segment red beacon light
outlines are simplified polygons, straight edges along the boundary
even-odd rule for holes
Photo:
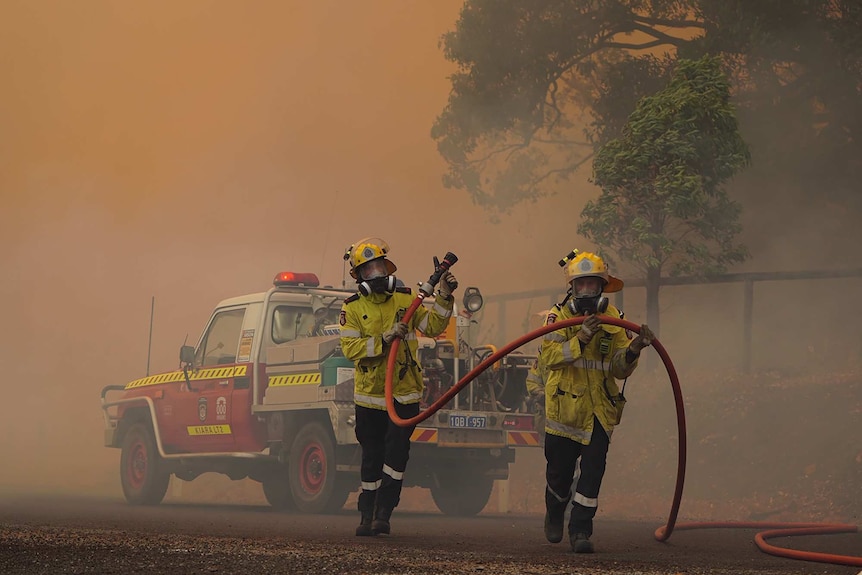
[[[276,287],[292,286],[315,287],[319,287],[319,280],[315,273],[280,272],[275,277],[272,284]]]

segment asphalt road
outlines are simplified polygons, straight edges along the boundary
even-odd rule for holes
[[[348,510],[334,516],[281,515],[264,506],[164,504],[156,507],[133,507],[114,499],[24,496],[4,496],[0,498],[0,574],[255,573],[319,573],[334,574],[399,573],[445,575],[476,574],[683,574],[813,574],[858,575],[859,568],[780,558],[761,552],[753,542],[755,531],[748,529],[713,529],[675,532],[664,544],[653,539],[657,524],[598,520],[593,538],[598,551],[592,556],[569,553],[567,541],[553,546],[543,539],[541,515],[485,515],[461,520],[434,513],[394,513],[392,535],[358,539],[353,533],[359,514]],[[862,551],[862,533],[771,540],[775,545],[834,554],[857,555]]]

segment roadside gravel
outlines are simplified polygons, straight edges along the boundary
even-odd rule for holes
[[[143,574],[280,573],[446,575],[488,574],[501,575],[596,574],[619,575],[681,575],[679,568],[648,565],[621,564],[612,559],[596,556],[578,556],[568,553],[520,557],[501,549],[497,552],[457,549],[442,551],[438,548],[404,547],[382,537],[371,540],[320,542],[298,542],[279,538],[259,539],[141,533],[116,530],[24,525],[6,525],[0,529],[0,573],[11,575],[66,574]],[[747,571],[703,567],[685,569],[685,575],[743,575],[747,574],[778,575],[788,571],[759,570]]]

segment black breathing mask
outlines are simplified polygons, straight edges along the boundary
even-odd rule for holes
[[[394,293],[396,285],[396,277],[392,275],[385,276],[364,281],[358,283],[358,290],[363,296],[367,296],[373,293]]]
[[[610,301],[605,297],[600,294],[599,295],[583,296],[576,296],[569,302],[573,312],[577,314],[590,315],[600,313],[604,313],[607,309]]]

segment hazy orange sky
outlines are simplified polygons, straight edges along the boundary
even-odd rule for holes
[[[412,285],[431,274],[431,256],[453,251],[462,259],[453,270],[463,285],[479,285],[487,294],[563,285],[557,260],[573,247],[586,245],[575,233],[581,206],[597,192],[583,179],[572,183],[576,195],[523,206],[497,226],[461,192],[443,189],[440,179],[445,167],[430,136],[431,125],[446,103],[452,69],[437,45],[442,34],[454,27],[462,2],[455,0],[277,1],[233,2],[4,0],[0,6],[0,265],[0,297],[8,303],[0,336],[4,396],[0,404],[0,459],[15,464],[0,466],[0,486],[50,481],[59,462],[87,484],[107,475],[118,491],[114,467],[119,453],[102,448],[99,389],[140,377],[145,370],[151,297],[156,297],[151,366],[154,371],[173,369],[182,339],[196,340],[214,305],[223,298],[268,288],[275,272],[288,269],[317,272],[325,283],[341,283],[343,248],[362,236],[379,235],[389,240],[399,276]],[[729,287],[726,299],[682,295],[668,304],[669,312],[697,304],[739,330],[739,291]],[[685,313],[667,318],[668,333],[685,342]],[[634,291],[629,318],[640,322]],[[750,265],[777,270],[764,261]]]
[[[513,231],[486,224],[486,215],[471,205],[465,194],[441,188],[443,165],[429,136],[431,124],[446,102],[451,67],[438,48],[438,39],[456,20],[461,2],[388,2],[334,3],[258,2],[251,4],[201,2],[126,4],[114,2],[62,3],[5,3],[0,33],[4,58],[0,71],[6,85],[0,119],[4,127],[0,160],[4,198],[3,234],[17,241],[83,225],[95,242],[137,258],[167,247],[172,255],[192,257],[196,268],[210,268],[209,255],[231,251],[232,273],[297,265],[340,281],[340,251],[355,238],[375,232],[389,239],[402,270],[412,261],[449,248],[465,258],[462,274],[469,274],[469,261],[485,256]],[[530,255],[555,278],[553,263],[572,241],[557,241],[546,258],[536,257],[536,245],[512,245],[513,256]],[[529,229],[555,211],[526,207],[511,223],[531,241]],[[407,273],[423,274],[427,266],[423,260]],[[145,279],[155,274],[136,265]]]
[[[412,284],[430,275],[432,256],[454,251],[461,259],[455,272],[464,285],[476,284],[491,293],[560,283],[556,260],[573,245],[571,219],[551,206],[527,206],[502,226],[493,224],[463,193],[444,189],[439,181],[445,168],[429,135],[431,124],[446,102],[452,68],[437,46],[441,35],[455,25],[461,2],[377,0],[357,3],[334,1],[296,2],[4,2],[0,7],[0,183],[3,201],[0,223],[1,298],[12,303],[0,339],[8,396],[0,405],[0,457],[15,456],[23,467],[0,470],[21,480],[29,466],[51,467],[51,459],[28,460],[46,442],[71,441],[75,450],[117,455],[102,448],[98,389],[139,377],[145,369],[151,297],[156,298],[151,369],[174,369],[178,347],[186,336],[195,341],[213,306],[222,298],[267,289],[277,270],[316,271],[325,283],[341,283],[343,248],[362,236],[379,234],[388,240],[401,277]],[[532,231],[555,221],[564,234]]]

